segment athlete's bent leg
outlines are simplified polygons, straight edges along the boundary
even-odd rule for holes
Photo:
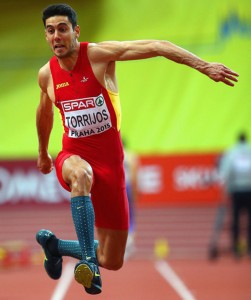
[[[100,266],[107,269],[112,270],[116,270],[120,269],[123,265],[128,232],[127,230],[116,230],[101,228],[97,228],[98,237],[99,241],[99,246],[97,249],[97,258]]]
[[[74,155],[66,159],[63,165],[62,172],[62,176],[66,183],[70,186],[71,192],[71,204],[72,216],[78,238],[82,252],[83,258],[84,259],[87,257],[95,257],[94,248],[94,211],[90,197],[90,192],[92,184],[92,170],[90,165],[85,161],[78,156]]]
[[[75,266],[75,279],[78,283],[82,284],[87,292],[91,294],[96,294],[100,293],[102,284],[94,248],[94,211],[91,199],[90,198],[90,192],[92,184],[92,179],[93,175],[91,166],[87,162],[76,155],[72,155],[64,161],[62,171],[62,176],[64,180],[69,186],[71,190],[71,206],[72,216],[75,228],[82,254],[82,260]]]

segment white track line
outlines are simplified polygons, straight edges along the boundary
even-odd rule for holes
[[[187,288],[183,282],[177,275],[174,271],[169,265],[166,261],[161,261],[163,260],[155,262],[155,266],[156,270],[161,274],[164,279],[168,282],[181,298],[183,300],[196,300],[194,296],[192,294]]]
[[[64,269],[61,277],[58,283],[50,300],[63,300],[71,283],[73,279],[73,269],[75,264],[72,262],[68,262],[64,267]]]

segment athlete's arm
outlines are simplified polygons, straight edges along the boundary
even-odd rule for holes
[[[42,173],[46,174],[52,171],[53,167],[52,159],[48,152],[48,148],[50,135],[53,125],[53,116],[54,118],[53,103],[47,93],[48,75],[45,69],[41,68],[38,75],[38,80],[41,91],[40,92],[40,102],[37,109],[36,116],[36,123],[38,139],[39,146],[38,149],[38,159],[37,164],[38,168]]]
[[[217,82],[220,81],[230,86],[234,86],[233,80],[236,83],[238,74],[220,63],[213,63],[207,62],[190,52],[168,41],[150,40],[140,40],[138,41],[127,41],[121,42],[111,41],[94,44],[90,44],[89,49],[89,57],[92,62],[103,62],[108,64],[112,61],[120,61],[144,59],[160,56],[164,57],[177,63],[183,64],[193,68],[208,76],[208,77]]]

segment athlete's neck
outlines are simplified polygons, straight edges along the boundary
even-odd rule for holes
[[[71,71],[75,67],[78,57],[80,47],[80,43],[77,43],[76,46],[67,56],[63,57],[57,57],[58,62],[61,68],[67,71]]]

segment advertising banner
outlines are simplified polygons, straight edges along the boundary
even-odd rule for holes
[[[199,154],[169,155],[143,156],[139,157],[138,182],[138,204],[163,204],[165,203],[179,205],[188,205],[195,204],[200,205],[217,203],[221,197],[222,190],[218,173],[217,168],[219,157],[219,153],[211,153],[207,154]]]
[[[215,153],[207,154],[166,155],[157,155],[139,156],[139,161],[137,173],[137,203],[140,205],[156,205],[163,204],[186,205],[194,205],[212,204],[216,203],[220,200],[222,191],[217,169],[219,154]],[[35,160],[10,160],[8,161],[0,161],[0,205],[6,204],[27,203],[50,203],[54,204],[59,203],[69,202],[70,194],[62,188],[58,181],[54,169],[50,174],[44,175],[38,171]]]
[[[61,203],[69,200],[69,193],[62,188],[58,182],[54,169],[50,174],[44,175],[40,173],[36,166],[36,160],[10,160],[8,161],[0,161],[0,205],[5,204],[30,203],[37,203],[41,204],[46,203]]]

